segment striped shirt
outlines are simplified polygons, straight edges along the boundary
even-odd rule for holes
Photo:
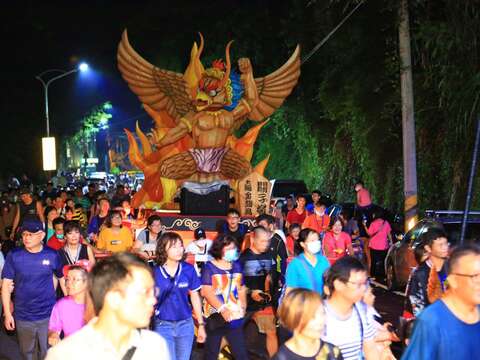
[[[364,340],[369,340],[374,338],[375,334],[375,330],[372,323],[367,320],[366,311],[366,305],[363,303],[358,303],[354,305],[352,312],[349,318],[345,319],[340,319],[333,309],[329,306],[327,301],[325,306],[326,312],[326,330],[322,340],[330,343],[340,348],[344,360],[359,360],[363,359],[362,345]]]

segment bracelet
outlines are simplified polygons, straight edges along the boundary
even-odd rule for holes
[[[199,328],[201,326],[205,326],[205,323],[198,323]]]

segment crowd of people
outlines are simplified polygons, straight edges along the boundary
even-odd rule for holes
[[[72,191],[56,190],[49,183],[43,193],[34,195],[28,187],[18,192],[18,204],[11,200],[10,193],[3,193],[0,233],[2,245],[0,256],[2,305],[5,329],[16,333],[22,359],[104,358],[109,359],[190,359],[200,347],[205,359],[218,359],[221,353],[237,359],[395,359],[390,347],[392,341],[405,343],[404,359],[474,359],[480,336],[480,249],[471,244],[449,252],[447,235],[439,230],[429,230],[415,252],[419,266],[411,273],[403,317],[406,331],[397,330],[376,311],[371,279],[383,278],[383,261],[393,240],[390,225],[381,213],[371,207],[370,195],[360,181],[354,186],[357,193],[357,217],[347,211],[329,215],[319,191],[312,192],[313,205],[308,206],[306,195],[298,195],[285,209],[275,206],[270,214],[262,214],[255,219],[256,227],[247,228],[236,209],[230,209],[216,239],[208,239],[205,229],[197,228],[191,243],[174,232],[162,230],[162,217],[154,212],[145,217],[130,207],[130,195],[121,184],[110,197],[90,184],[85,194],[81,188]]]

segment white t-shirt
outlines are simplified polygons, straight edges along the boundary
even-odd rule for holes
[[[211,256],[209,255],[209,251],[213,243],[213,241],[208,239],[204,239],[206,243],[206,245],[204,249],[200,249],[197,245],[198,240],[192,241],[187,247],[185,251],[187,253],[195,255],[195,262],[206,262],[211,260]]]
[[[326,316],[326,327],[324,336],[322,336],[322,340],[330,343],[340,348],[344,360],[359,360],[363,359],[363,341],[373,339],[375,335],[375,330],[372,323],[367,319],[366,306],[363,302],[355,304],[350,317],[344,320],[340,319],[333,309],[329,306],[327,301],[325,306]]]
[[[278,229],[277,229],[273,232],[279,235],[282,239],[285,244],[286,244],[286,238],[285,234],[282,230]]]
[[[141,251],[155,252],[156,251],[157,241],[156,237],[147,229],[149,228],[144,228],[146,229],[141,230],[136,239],[136,240],[141,242],[142,246],[140,250]],[[147,240],[147,231],[149,234],[148,239],[148,243]]]
[[[67,359],[72,360],[98,359],[105,360],[120,360],[125,354],[119,354],[112,345],[97,332],[90,323],[77,332],[61,341],[61,342],[48,350],[46,360],[63,360]],[[148,330],[142,330],[138,331],[134,330],[130,343],[126,350],[134,346],[137,348],[131,360],[150,359],[162,358],[166,360],[170,359],[168,347],[164,339],[156,333]]]

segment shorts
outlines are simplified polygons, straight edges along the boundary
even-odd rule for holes
[[[268,307],[264,309],[254,313],[252,318],[255,322],[257,326],[260,333],[265,334],[276,330],[276,319],[272,307]]]

